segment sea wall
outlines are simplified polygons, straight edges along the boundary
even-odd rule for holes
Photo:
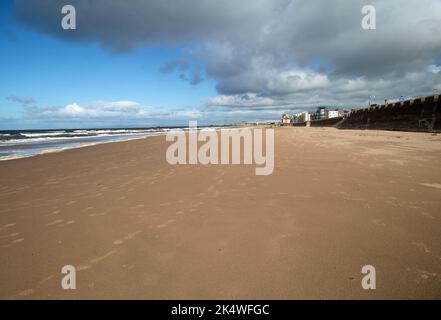
[[[310,126],[313,127],[331,127],[335,126],[344,119],[342,118],[344,117],[338,117],[334,118],[331,118],[319,120],[316,120],[310,121]]]
[[[389,130],[410,131],[433,132],[441,132],[441,112],[440,99],[439,95],[434,95],[415,99],[352,111],[349,117],[336,126],[341,129],[370,129]]]

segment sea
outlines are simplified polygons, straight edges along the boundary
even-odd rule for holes
[[[150,128],[130,128],[108,129],[77,129],[55,130],[20,130],[0,131],[0,161],[33,156],[40,154],[63,151],[63,150],[111,142],[124,141],[143,138],[153,136],[164,135],[171,130],[181,129],[179,127],[154,127]]]

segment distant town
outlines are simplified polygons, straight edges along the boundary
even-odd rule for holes
[[[317,108],[316,112],[310,112],[306,111],[297,113],[293,115],[283,114],[281,121],[282,125],[288,125],[304,123],[311,121],[318,120],[333,119],[340,118],[344,118],[349,115],[349,111],[342,109],[335,109],[331,110],[331,109],[327,107],[322,106]]]
[[[431,95],[418,97],[407,99],[402,98],[394,100],[385,100],[383,104],[372,104],[370,100],[368,107],[349,111],[342,109],[319,106],[314,113],[306,111],[293,114],[283,114],[279,125],[283,126],[330,127],[335,127],[341,129],[365,129],[434,132],[441,132],[441,120],[440,93],[435,93]]]

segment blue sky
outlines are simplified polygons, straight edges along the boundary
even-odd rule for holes
[[[29,107],[7,98],[12,96],[33,98],[38,107],[62,106],[73,103],[81,105],[92,105],[97,101],[135,101],[144,106],[150,106],[163,111],[185,108],[191,109],[200,105],[205,98],[216,95],[213,81],[208,79],[196,85],[192,85],[180,79],[177,71],[166,73],[159,71],[167,62],[185,57],[191,59],[186,53],[188,49],[184,47],[173,47],[169,46],[150,48],[141,47],[133,51],[121,53],[111,52],[92,42],[68,42],[33,30],[18,21],[12,13],[13,1],[0,1],[0,118],[4,119],[0,125],[0,129],[31,128],[57,127],[57,121],[22,119],[23,113]],[[107,126],[109,121],[96,121],[92,123],[99,126]],[[84,126],[78,120],[73,126]],[[144,121],[137,121],[133,125],[142,125]],[[66,121],[60,121],[61,126],[66,125]],[[124,121],[123,126],[131,124]],[[148,126],[150,121],[145,121]],[[114,122],[109,123],[113,126]]]

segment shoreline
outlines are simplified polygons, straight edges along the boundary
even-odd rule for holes
[[[189,128],[187,127],[179,128],[172,128],[168,131],[154,133],[139,137],[123,139],[119,140],[107,141],[87,143],[79,145],[72,146],[70,147],[50,148],[38,153],[28,155],[18,156],[4,157],[0,158],[0,162],[5,161],[17,160],[20,159],[33,157],[41,155],[49,154],[54,153],[59,153],[68,150],[94,146],[104,144],[123,142],[134,140],[149,138],[149,137],[164,136],[169,132],[175,130],[184,130]],[[245,126],[241,127],[237,126],[230,126],[222,127],[215,126],[217,127],[198,127],[197,131],[198,130],[209,129],[213,129],[217,131],[222,130],[229,130],[239,128],[247,128],[250,126]],[[252,128],[258,128],[263,126],[255,126]]]
[[[59,153],[69,150],[95,146],[105,144],[124,142],[152,137],[165,135],[167,133],[157,133],[159,134],[154,134],[146,136],[134,138],[132,138],[124,140],[106,141],[93,143],[88,143],[76,146],[47,149],[39,153],[32,154],[30,155],[16,156],[0,158],[0,162],[4,161],[8,161],[34,157],[48,154]]]

